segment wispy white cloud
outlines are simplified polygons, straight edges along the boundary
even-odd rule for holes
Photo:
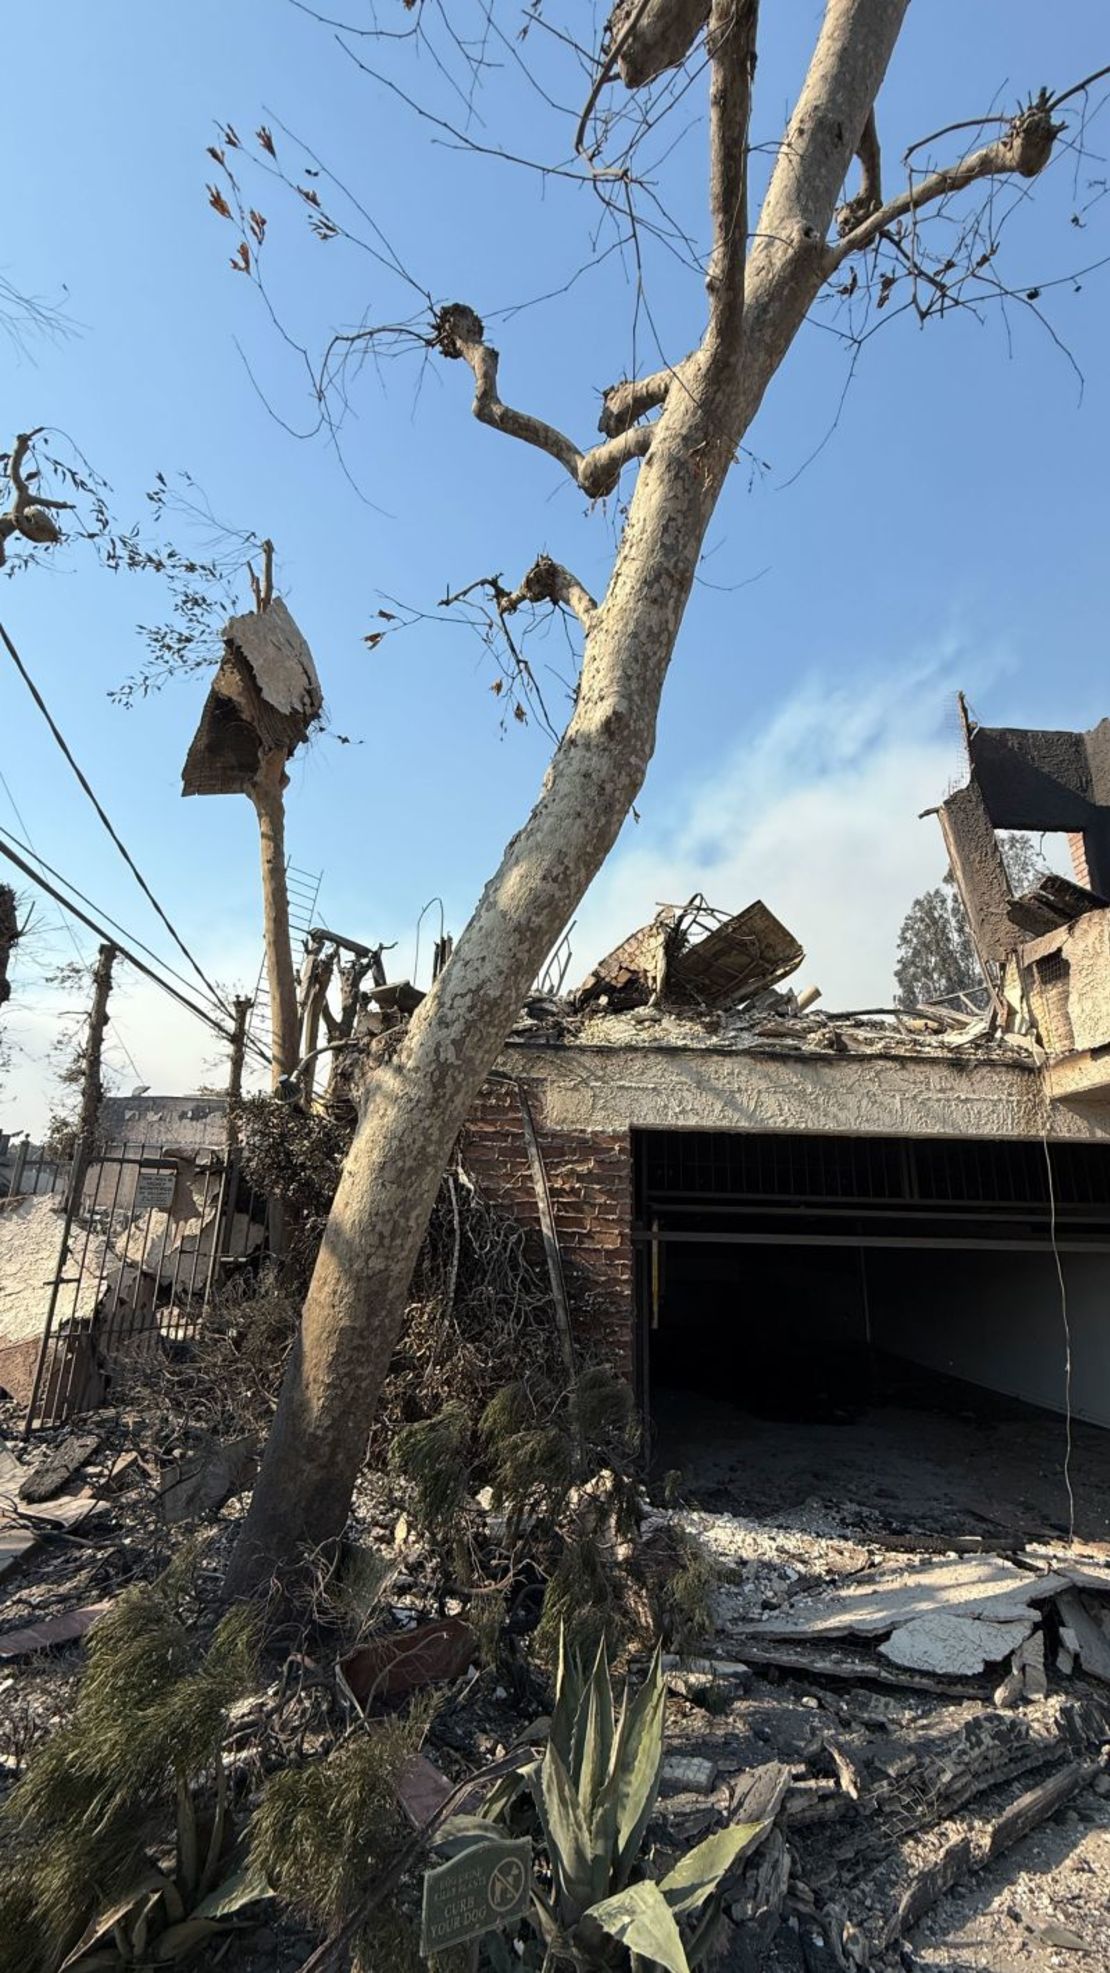
[[[957,684],[982,685],[1001,665],[952,646],[938,655],[839,685],[809,677],[761,728],[744,737],[667,807],[649,790],[644,824],[630,827],[585,900],[575,925],[573,981],[629,930],[649,919],[659,902],[680,902],[700,890],[719,908],[738,909],[760,896],[799,938],[808,957],[794,984],[818,983],[828,1008],[889,1005],[898,927],[912,898],[938,881],[947,865],[936,820],[918,816],[964,778],[964,757],[955,697]]]

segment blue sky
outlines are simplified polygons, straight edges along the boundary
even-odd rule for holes
[[[310,144],[384,231],[421,287],[479,308],[502,352],[502,391],[584,439],[594,429],[599,391],[631,367],[682,355],[701,318],[697,275],[646,241],[646,318],[592,192],[434,141],[434,132],[288,0],[58,2],[49,23],[25,8],[5,20],[9,159],[24,160],[6,210],[1,273],[25,291],[64,300],[76,333],[4,353],[3,434],[40,422],[65,430],[112,485],[120,519],[139,518],[156,471],[193,473],[218,514],[277,542],[280,585],[315,651],[334,730],[295,760],[289,797],[289,849],[298,866],[323,872],[322,915],[355,936],[396,939],[407,971],[419,906],[438,892],[455,931],[537,788],[548,750],[539,727],[501,729],[489,658],[462,629],[423,623],[369,651],[362,642],[387,594],[433,614],[444,589],[496,570],[513,580],[546,548],[601,591],[614,539],[613,505],[590,513],[554,464],[473,422],[464,367],[404,356],[354,380],[341,464],[325,443],[292,438],[261,399],[296,426],[309,418],[302,374],[250,284],[227,266],[239,236],[206,205],[218,120],[247,136],[265,119],[295,174]],[[1043,305],[1070,359],[1026,310],[887,324],[863,349],[847,395],[848,352],[826,328],[806,329],[774,384],[750,441],[765,470],[739,464],[718,512],[666,691],[658,748],[638,810],[579,918],[576,970],[683,886],[736,909],[761,894],[796,930],[828,1003],[877,1004],[889,995],[895,930],[905,903],[944,867],[934,824],[915,819],[960,771],[952,694],[962,684],[988,722],[1087,725],[1105,713],[1109,269],[1043,292]],[[180,801],[179,772],[205,688],[194,676],[123,713],[106,696],[142,659],[134,627],[160,610],[152,585],[108,573],[69,548],[0,589],[0,612],[134,854],[208,970],[227,985],[252,986],[261,947],[254,816],[242,798]],[[1110,59],[1106,9],[1098,0],[916,0],[879,109],[889,185],[909,139],[1047,84],[1060,88]],[[167,939],[96,824],[10,666],[0,670],[0,769],[37,848],[167,957]],[[264,267],[284,327],[318,350],[332,327],[411,314],[418,297],[363,251],[311,238],[303,205],[250,173],[244,187],[268,219]],[[998,266],[1009,278],[1043,285],[1110,252],[1110,199],[1071,224],[1106,165],[1110,115],[1094,123],[1085,160],[1066,152],[1012,221]],[[14,1058],[0,1097],[0,1123],[37,1128],[47,1104],[42,1061],[61,1003],[33,974],[67,949],[48,909],[6,1023]],[[565,156],[574,119],[551,109],[513,60],[518,7],[500,0],[506,31],[470,130],[545,158]],[[219,1074],[206,1036],[151,991],[129,984],[115,1002],[119,1028],[145,1083],[182,1087]],[[821,9],[811,0],[766,10],[755,123],[760,140],[774,139]],[[655,176],[671,210],[700,230],[704,91],[695,83],[671,127],[682,139]],[[357,51],[442,116],[466,117],[451,84],[413,45],[360,42]],[[535,28],[523,48],[546,93],[575,111],[584,93],[573,69]],[[504,312],[566,283],[546,305]],[[345,18],[368,23],[373,10],[353,0]],[[557,639],[536,649],[567,669]],[[0,822],[20,830],[0,786]]]

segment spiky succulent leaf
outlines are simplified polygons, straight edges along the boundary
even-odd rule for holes
[[[581,1704],[584,1680],[576,1655],[568,1649],[565,1628],[562,1624],[560,1628],[555,1690],[555,1705],[552,1713],[549,1738],[568,1773],[573,1773],[573,1742],[575,1721]]]
[[[614,1749],[614,1710],[608,1664],[603,1641],[599,1647],[593,1670],[580,1707],[575,1729],[575,1764],[571,1771],[576,1784],[584,1815],[588,1824],[592,1819],[598,1799],[612,1768]]]
[[[623,1887],[636,1860],[657,1797],[662,1763],[665,1702],[666,1696],[661,1664],[661,1646],[657,1646],[644,1682],[626,1711],[618,1753],[619,1780],[617,1810],[617,1843],[616,1882]]]
[[[593,1894],[589,1835],[578,1798],[565,1767],[553,1744],[549,1744],[539,1769],[539,1783],[535,1796],[558,1892],[562,1918],[566,1925],[574,1924],[590,1902]]]
[[[628,1950],[670,1973],[691,1973],[684,1947],[673,1913],[655,1881],[645,1879],[592,1906],[585,1917]]]
[[[744,1853],[753,1847],[767,1827],[765,1822],[757,1821],[732,1825],[706,1838],[683,1857],[660,1883],[660,1888],[672,1912],[677,1916],[695,1910],[714,1893],[723,1879]]]

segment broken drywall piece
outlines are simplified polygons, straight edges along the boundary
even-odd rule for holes
[[[881,1654],[895,1664],[918,1670],[957,1676],[972,1676],[981,1673],[987,1665],[999,1662],[1025,1645],[1033,1628],[1034,1618],[1001,1622],[957,1615],[942,1609],[918,1617],[897,1629],[878,1647]]]
[[[1024,1697],[1034,1700],[1046,1698],[1047,1694],[1047,1679],[1045,1655],[1045,1641],[1043,1629],[1038,1628],[1029,1635],[1014,1656],[1014,1670],[1022,1675]]]
[[[1070,1587],[1066,1576],[1052,1572],[1034,1575],[997,1555],[983,1554],[907,1565],[887,1565],[820,1598],[794,1602],[762,1621],[757,1634],[765,1638],[877,1636],[898,1630],[916,1619],[944,1611],[962,1618],[988,1619],[998,1624],[1025,1623],[1031,1631],[1037,1615],[1036,1605]]]
[[[1056,1606],[1069,1641],[1074,1636],[1074,1652],[1086,1674],[1110,1685],[1110,1638],[1087,1601],[1076,1588],[1068,1588],[1056,1598]]]
[[[194,1455],[171,1465],[162,1481],[160,1498],[167,1523],[175,1524],[218,1510],[227,1499],[250,1484],[257,1468],[257,1443],[252,1435],[245,1435],[225,1444],[210,1442]]]

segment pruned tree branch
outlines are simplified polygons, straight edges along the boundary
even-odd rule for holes
[[[652,439],[651,427],[628,428],[604,444],[583,453],[568,437],[546,422],[503,403],[498,390],[499,352],[486,342],[482,320],[467,304],[448,304],[435,316],[434,343],[445,357],[465,360],[475,379],[474,415],[481,421],[554,457],[591,500],[603,497],[615,488],[624,465],[648,452]]]
[[[714,239],[705,283],[710,300],[710,339],[724,342],[737,339],[743,312],[747,242],[747,183],[751,89],[755,71],[758,0],[713,0],[708,37],[711,66],[710,103],[710,205]]]
[[[860,139],[857,155],[861,170],[859,192],[837,213],[837,227],[841,237],[852,231],[882,206],[881,174],[881,156],[874,109],[872,107]]]
[[[1045,91],[1009,122],[1001,136],[972,152],[953,165],[932,172],[871,212],[861,223],[854,223],[854,201],[837,215],[842,236],[838,245],[830,251],[830,269],[839,265],[847,255],[868,247],[878,236],[900,220],[977,181],[988,178],[1015,174],[1027,178],[1037,177],[1052,157],[1055,140],[1064,126],[1053,119],[1049,95]]]
[[[649,411],[659,407],[665,400],[672,382],[680,369],[681,365],[667,368],[640,379],[624,380],[604,390],[602,408],[597,427],[606,437],[613,438],[624,432]]]
[[[626,86],[631,89],[639,88],[684,61],[710,14],[710,0],[618,0],[610,19],[611,48],[607,70],[615,63]]]
[[[27,470],[27,458],[31,446],[42,427],[17,435],[7,462],[7,472],[13,491],[11,507],[0,518],[0,566],[5,560],[5,543],[17,532],[35,546],[54,546],[62,541],[61,531],[51,516],[52,511],[70,511],[72,502],[36,494],[30,482],[37,476]]]
[[[566,606],[576,616],[584,631],[588,631],[597,606],[596,601],[573,573],[547,555],[541,554],[527,572],[517,590],[499,599],[498,606],[503,615],[510,613],[525,603],[535,604],[544,601]]]

